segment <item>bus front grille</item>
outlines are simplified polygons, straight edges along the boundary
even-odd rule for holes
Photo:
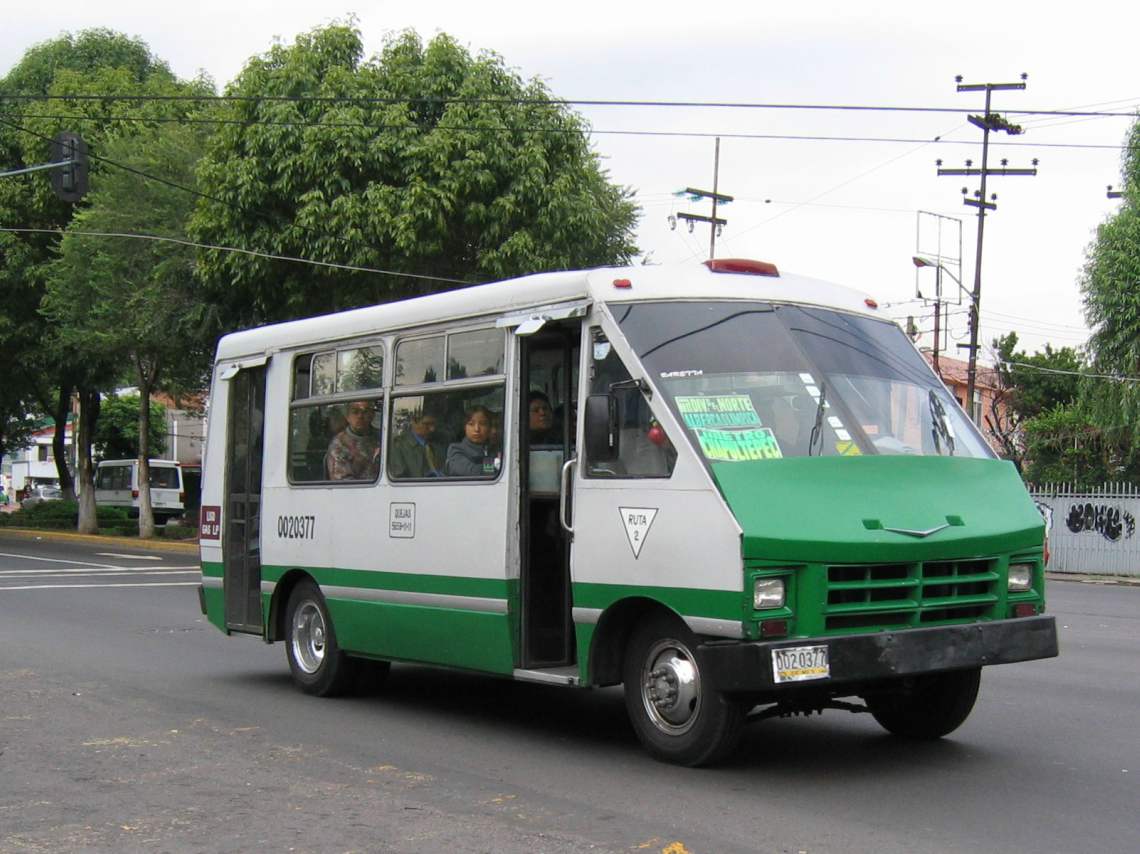
[[[825,629],[830,632],[846,632],[866,629],[901,628],[968,621],[990,617],[998,600],[996,585],[999,577],[995,569],[996,559],[934,561],[891,564],[835,565],[827,567],[827,600],[825,610]]]

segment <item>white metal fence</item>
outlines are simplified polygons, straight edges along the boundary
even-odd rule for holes
[[[1140,576],[1140,536],[1137,532],[1137,520],[1140,516],[1140,485],[1124,483],[1107,483],[1093,489],[1077,489],[1070,484],[1044,484],[1029,487],[1030,492],[1046,520],[1051,556],[1048,567],[1049,571],[1062,572]]]

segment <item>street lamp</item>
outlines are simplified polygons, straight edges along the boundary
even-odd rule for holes
[[[918,254],[911,257],[916,268],[933,267],[936,273],[936,286],[934,304],[935,308],[934,321],[933,367],[937,375],[941,377],[939,362],[941,301],[942,293],[941,278],[944,271],[962,290],[962,284],[959,278],[943,265],[940,259],[936,257]],[[921,292],[917,293],[921,298]]]

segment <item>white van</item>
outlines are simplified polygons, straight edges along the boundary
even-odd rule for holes
[[[139,494],[138,459],[125,460],[104,460],[98,464],[95,480],[95,499],[97,505],[127,507],[131,517],[139,516]],[[155,521],[163,521],[183,514],[185,497],[182,472],[179,464],[169,460],[151,459],[149,463],[151,500]]]

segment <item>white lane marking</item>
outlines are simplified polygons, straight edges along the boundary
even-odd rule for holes
[[[162,556],[124,554],[118,553],[96,553],[96,556],[110,557],[128,560],[157,561],[163,560]]]
[[[80,561],[39,557],[23,554],[0,553],[0,557],[6,557],[54,563],[63,563],[84,566],[107,568],[117,568],[110,565],[97,563],[89,561]]]
[[[87,577],[110,576],[136,576],[146,575],[150,576],[185,575],[199,575],[197,570],[168,571],[164,570],[150,570],[138,568],[139,569],[109,570],[65,570],[23,571],[8,573],[0,572],[0,580],[24,580],[25,575],[34,575],[35,579]]]
[[[21,569],[0,569],[0,577],[14,577],[24,575],[55,575],[76,574],[81,575],[111,573],[121,573],[166,574],[174,572],[197,572],[201,569],[196,565],[190,565],[155,567],[126,567],[106,565],[99,565],[94,567],[84,568]]]
[[[142,583],[83,584],[63,585],[30,585],[10,587],[0,587],[0,592],[16,590],[55,589],[100,588],[152,587],[187,586],[198,586],[198,582],[161,582],[147,583]]]

